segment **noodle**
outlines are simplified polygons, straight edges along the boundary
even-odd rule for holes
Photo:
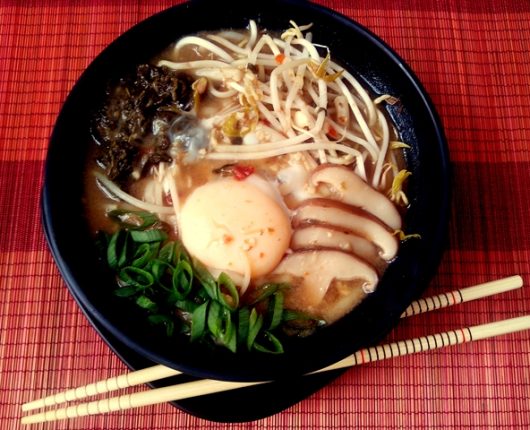
[[[354,76],[332,60],[330,48],[314,43],[310,25],[299,26],[295,23],[278,37],[264,32],[251,20],[245,32],[225,31],[183,37],[157,58],[155,65],[144,65],[150,75],[161,78],[152,85],[162,99],[147,100],[144,117],[136,110],[131,121],[121,112],[110,112],[128,126],[140,122],[143,131],[134,130],[114,159],[134,162],[136,177],[119,178],[96,173],[97,181],[107,194],[139,208],[159,215],[159,220],[173,225],[172,239],[179,240],[189,254],[214,275],[228,274],[242,295],[270,282],[286,283],[292,288],[285,292],[287,306],[333,322],[358,303],[352,291],[370,285],[370,293],[398,249],[398,239],[391,233],[401,228],[402,214],[396,206],[409,204],[402,185],[410,173],[401,167],[400,152],[408,147],[398,139],[380,104],[395,99],[387,94],[371,96]],[[139,93],[151,95],[148,79],[141,73],[131,81],[141,84]],[[369,250],[361,257],[349,244],[359,241]],[[336,260],[343,261],[340,272],[346,277],[335,278]],[[324,297],[327,289],[332,290],[329,297],[320,303],[307,298]],[[319,268],[333,271],[319,276]],[[110,105],[121,107],[123,99]],[[127,154],[131,146],[139,153]],[[113,121],[104,117],[103,125]],[[143,105],[135,100],[133,106]]]
[[[216,45],[202,38],[194,36],[183,37],[176,45],[175,48],[175,52],[178,52],[183,47],[190,44],[196,45],[210,51],[218,56],[222,59],[230,63],[235,59],[225,51]]]
[[[214,160],[248,160],[268,158],[274,157],[286,154],[306,151],[333,150],[340,151],[357,157],[361,155],[359,151],[346,145],[334,143],[306,143],[304,144],[297,144],[289,146],[283,146],[276,149],[264,150],[260,150],[259,146],[263,146],[263,144],[251,146],[251,148],[256,148],[259,150],[251,153],[246,152],[230,152],[226,153],[218,152],[212,152],[206,155],[206,158]]]
[[[97,179],[105,188],[109,193],[126,202],[138,208],[156,213],[163,214],[167,214],[174,215],[174,208],[172,207],[162,206],[149,203],[136,198],[123,191],[103,174],[96,172],[95,175]]]

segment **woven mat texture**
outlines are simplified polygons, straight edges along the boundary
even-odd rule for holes
[[[65,98],[82,71],[107,44],[136,23],[172,5],[175,1],[62,1],[58,0],[4,1],[0,5],[0,429],[20,429],[21,403],[47,394],[123,373],[127,369],[92,328],[70,296],[46,246],[40,220],[39,202],[45,156],[52,127]],[[414,70],[433,99],[445,128],[452,162],[454,187],[448,249],[426,296],[519,273],[527,283],[530,278],[530,150],[530,1],[429,1],[320,0],[322,4],[348,16],[369,28],[394,48]],[[349,428],[364,429],[530,429],[530,331],[375,363],[352,369],[312,396],[276,415],[250,423],[220,424],[197,418],[164,404],[145,408],[29,427],[36,429],[285,429],[290,428],[313,429]],[[530,286],[518,291],[405,320],[387,340],[399,340],[530,313]]]

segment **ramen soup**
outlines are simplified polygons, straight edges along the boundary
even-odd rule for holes
[[[349,72],[332,60],[332,51],[313,42],[309,26],[293,26],[279,36],[260,30],[252,20],[247,29],[185,36],[156,58],[109,85],[105,103],[96,114],[92,128],[95,154],[87,170],[87,210],[94,230],[107,232],[107,262],[117,273],[117,294],[131,299],[145,309],[152,322],[162,322],[168,327],[183,323],[193,340],[216,337],[215,319],[221,317],[219,344],[232,345],[243,342],[251,349],[249,338],[264,334],[275,344],[278,332],[308,334],[316,326],[336,322],[377,287],[378,280],[398,250],[403,211],[408,204],[402,185],[409,173],[402,167],[402,153],[408,146],[400,141],[380,106],[398,101],[388,94],[373,98]],[[160,306],[160,291],[168,293]],[[152,261],[168,263],[161,268]],[[131,241],[134,250],[124,248]]]

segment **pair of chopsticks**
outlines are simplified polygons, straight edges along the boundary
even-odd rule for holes
[[[250,382],[233,382],[204,379],[151,390],[118,396],[39,413],[23,417],[21,421],[25,424],[45,422],[128,409],[221,392],[249,386],[267,383],[272,381]],[[363,349],[340,361],[311,373],[317,373],[344,368],[366,363],[473,341],[515,332],[530,329],[530,315],[486,324],[458,329],[436,334]],[[179,371],[160,365],[155,366],[93,383],[27,403],[22,406],[22,411],[26,411],[53,406],[63,403],[134,386],[181,374]],[[523,280],[519,275],[506,278],[446,293],[413,302],[401,316],[403,318],[512,290],[523,286]]]

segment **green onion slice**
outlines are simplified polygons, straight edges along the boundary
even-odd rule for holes
[[[174,305],[178,310],[183,312],[186,313],[192,314],[200,304],[189,299],[187,300],[176,301]]]
[[[256,289],[254,298],[249,305],[255,304],[264,300],[276,293],[277,291],[289,288],[289,285],[285,283],[265,283]]]
[[[214,338],[218,338],[221,331],[221,323],[222,325],[221,316],[221,312],[222,308],[220,304],[216,301],[212,301],[209,308],[208,316],[207,321],[209,330],[214,337]]]
[[[279,326],[282,321],[283,313],[284,296],[282,292],[278,290],[277,292],[273,294],[272,299],[269,304],[269,309],[270,321],[268,329],[273,330]]]
[[[121,226],[130,230],[143,230],[153,225],[158,222],[158,218],[155,214],[145,211],[129,211],[121,209],[117,209],[108,212],[107,215]]]
[[[135,287],[141,290],[144,290],[152,286],[154,282],[154,278],[152,274],[145,270],[132,266],[126,266],[119,272],[118,276],[122,284],[122,285]]]
[[[247,340],[249,331],[249,323],[250,311],[248,307],[244,307],[239,309],[238,316],[238,343],[245,344]]]
[[[207,320],[208,329],[217,343],[225,346],[234,351],[235,351],[236,335],[235,331],[236,331],[235,325],[231,317],[231,312],[216,301],[212,301],[209,308]]]
[[[284,352],[283,346],[277,337],[270,332],[266,330],[263,334],[263,339],[267,341],[269,346],[266,346],[256,341],[253,346],[258,351],[266,353],[279,354]]]
[[[188,262],[181,260],[173,272],[172,281],[172,292],[176,300],[184,300],[188,296],[191,291],[192,287],[193,275],[193,271],[191,266]]]
[[[174,258],[173,262],[176,264],[180,261],[185,261],[191,264],[191,260],[184,247],[181,242],[175,242],[175,248]]]
[[[149,311],[156,312],[158,309],[158,305],[152,300],[148,297],[144,295],[140,295],[142,296],[138,296],[136,300],[136,304],[142,308],[147,310]]]
[[[174,269],[171,265],[164,261],[157,259],[152,259],[148,267],[153,276],[155,281],[163,288],[167,290],[169,289],[160,282],[165,274],[168,273],[172,275]]]
[[[124,266],[127,260],[128,250],[128,232],[124,230],[119,230],[111,236],[107,250],[107,262],[112,269],[116,269]]]
[[[226,273],[222,272],[219,276],[217,281],[217,285],[219,290],[218,295],[220,301],[230,310],[234,311],[238,308],[239,304],[239,294],[237,289],[234,283],[230,277]]]
[[[250,313],[249,320],[249,329],[247,339],[247,348],[250,352],[254,344],[256,338],[260,331],[263,324],[263,317],[257,312],[254,307]]]
[[[199,306],[194,310],[192,314],[191,333],[191,342],[195,341],[202,337],[204,333],[206,325],[206,317],[208,305],[208,301]]]
[[[136,267],[142,268],[146,266],[148,262],[154,258],[157,255],[159,247],[159,242],[153,243],[142,243],[136,250],[130,265]]]
[[[138,292],[138,288],[131,286],[126,286],[119,288],[114,291],[114,294],[119,297],[130,297],[132,296]]]
[[[113,269],[119,268],[118,267],[118,257],[116,251],[116,246],[118,238],[120,232],[118,231],[112,235],[109,241],[109,244],[107,248],[107,264]]]
[[[237,351],[236,350],[237,331],[235,323],[232,321],[231,314],[226,308],[223,308],[222,313],[222,329],[219,335],[218,340],[219,342],[233,352]]]
[[[190,262],[190,259],[185,250],[183,246],[180,242],[173,241],[169,241],[164,245],[160,251],[158,258],[170,264],[178,264],[178,262],[182,260]]]
[[[167,234],[162,230],[155,229],[157,230],[144,230],[140,231],[138,230],[134,230],[130,231],[131,238],[136,242],[161,242],[167,239]]]
[[[219,300],[219,289],[216,281],[203,264],[198,261],[197,259],[193,259],[193,266],[195,270],[195,275],[210,298],[214,300]]]
[[[175,252],[176,246],[176,242],[172,241],[169,241],[161,248],[158,255],[158,259],[168,263],[173,263],[174,259]]]
[[[224,344],[231,352],[235,353],[237,349],[237,332],[235,324],[233,321],[230,321],[230,325],[229,327],[230,329],[224,337]]]

